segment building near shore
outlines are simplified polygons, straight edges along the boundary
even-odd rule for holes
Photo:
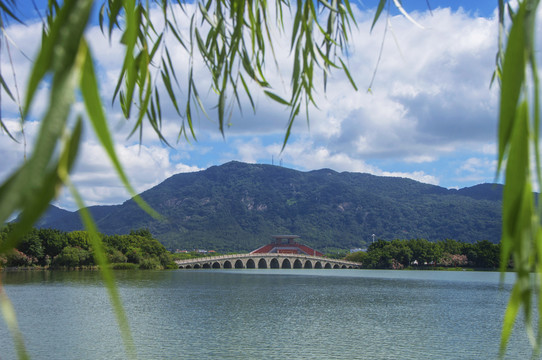
[[[324,256],[324,254],[308,246],[295,242],[294,240],[300,237],[296,235],[271,235],[274,241],[255,250],[250,253],[251,254],[275,253],[280,254],[298,254],[314,256]]]

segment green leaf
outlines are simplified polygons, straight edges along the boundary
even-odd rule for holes
[[[22,24],[24,24],[22,20],[18,18],[10,8],[2,1],[1,3],[0,1],[0,8],[2,11],[2,12],[6,14],[11,18]],[[13,2],[13,3],[15,7],[15,2]]]
[[[222,91],[220,91],[219,98],[218,107],[219,127],[220,132],[224,135],[224,119],[225,107],[226,93],[225,89]]]
[[[116,285],[112,271],[108,264],[106,253],[100,236],[90,213],[84,203],[80,195],[72,184],[68,180],[67,184],[77,204],[80,209],[79,213],[83,223],[89,234],[89,237],[94,253],[95,262],[99,265],[101,274],[106,288],[121,331],[120,332],[126,349],[127,355],[130,359],[137,359],[136,351],[129,324],[118,289]]]
[[[503,322],[503,326],[501,334],[500,353],[502,358],[504,355],[508,341],[512,332],[514,325],[521,303],[521,291],[519,283],[516,283],[513,288],[505,313]]]
[[[252,109],[256,110],[255,109],[255,104],[253,100],[252,96],[246,82],[243,77],[242,74],[240,74],[240,78],[246,94],[248,96]]]
[[[111,40],[112,32],[114,27],[117,23],[117,19],[122,8],[122,0],[110,0],[109,3],[109,37]]]
[[[343,69],[348,78],[349,79],[352,86],[357,92],[358,90],[358,89],[347,67],[344,63],[342,59],[339,59],[343,67]]]
[[[525,37],[523,20],[525,11],[525,1],[520,6],[518,14],[514,18],[505,53],[503,66],[500,102],[499,131],[498,172],[501,167],[507,145],[512,134],[513,122],[520,93],[525,74]]]
[[[349,0],[344,0],[344,5],[345,3],[346,8],[351,19],[355,20],[355,17],[351,7],[350,2]],[[371,31],[374,25],[374,21],[373,24],[371,28]],[[380,0],[382,1],[380,2],[384,1],[385,4],[385,0]],[[379,6],[380,8],[380,3]],[[380,11],[382,11],[381,9]],[[382,6],[383,8],[383,5]]]
[[[150,215],[157,219],[161,216],[138,196],[135,190],[131,185],[127,177],[117,156],[114,148],[113,141],[108,128],[107,123],[99,93],[97,82],[90,52],[85,42],[86,54],[80,84],[85,106],[94,130],[104,149],[112,162],[115,169],[119,177],[138,205]]]
[[[81,133],[81,122],[80,118],[76,125],[71,139],[64,148],[62,153],[59,159],[53,168],[43,173],[40,179],[39,183],[35,184],[35,188],[31,190],[30,196],[25,197],[22,206],[22,211],[7,238],[0,246],[0,253],[3,253],[10,249],[15,247],[21,237],[31,230],[33,225],[47,209],[50,203],[58,194],[57,190],[61,187],[62,183],[61,179],[70,172],[78,151]]]
[[[380,0],[376,11],[374,16],[372,25],[371,26],[371,31],[370,29],[371,33],[373,29],[382,12],[387,1],[388,0]]]
[[[133,97],[138,77],[137,74],[137,66],[134,54],[136,47],[138,32],[138,30],[141,25],[139,18],[139,12],[135,0],[127,0],[123,2],[125,14],[126,22],[125,30],[122,38],[126,48],[124,61],[119,78],[117,86],[118,89],[123,77],[125,80],[125,87],[126,91],[124,95],[123,107],[125,117],[129,118],[130,116]]]
[[[14,101],[15,101],[15,99],[6,83],[5,82],[3,77],[0,73],[0,83],[2,87],[9,97]]]
[[[74,73],[73,66],[59,70],[54,76],[51,88],[50,105],[42,121],[38,137],[32,155],[29,160],[6,181],[0,187],[0,223],[4,223],[13,212],[19,209],[26,209],[34,197],[40,199],[41,193],[42,179],[51,160],[57,144],[62,135],[74,98]]]
[[[287,101],[281,97],[270,91],[266,90],[264,90],[264,93],[273,100],[280,103],[284,105],[290,106],[290,102]]]
[[[0,129],[1,129],[6,132],[6,133],[13,141],[18,142],[13,136],[10,132],[9,130],[5,125],[1,118],[0,119]]]
[[[171,80],[166,67],[161,73],[162,81],[165,86],[169,96],[175,108],[176,112],[180,115],[181,115],[180,110],[177,103],[177,99],[176,98],[171,84]]]
[[[90,15],[93,0],[66,1],[58,13],[55,17],[50,31],[44,39],[42,46],[34,64],[29,80],[26,98],[26,102],[23,108],[23,117],[27,116],[29,108],[39,84],[47,72],[53,69],[58,72],[64,71],[64,69],[70,68],[78,51],[79,42],[82,36]]]

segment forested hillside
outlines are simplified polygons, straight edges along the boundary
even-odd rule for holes
[[[273,234],[295,234],[301,236],[301,241],[318,249],[362,247],[371,242],[373,233],[381,240],[425,238],[431,241],[451,239],[470,243],[487,239],[496,244],[500,239],[502,185],[486,184],[458,190],[451,190],[402,178],[382,177],[359,173],[340,173],[327,169],[305,172],[269,165],[230,162],[198,172],[177,174],[151,189],[142,193],[142,197],[165,218],[161,221],[152,219],[130,199],[121,205],[90,207],[100,231],[106,234],[128,233],[131,229],[146,228],[168,248],[192,249],[201,248],[222,251],[245,251],[252,250],[268,242]],[[82,229],[78,214],[53,209],[37,225],[69,231]]]

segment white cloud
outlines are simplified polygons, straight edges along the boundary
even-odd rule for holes
[[[437,177],[430,175],[423,173],[425,172],[420,171],[416,171],[416,172],[409,173],[401,172],[383,172],[380,174],[376,174],[379,175],[385,176],[396,177],[409,178],[417,181],[429,184],[437,185],[439,184],[439,180]]]
[[[496,164],[497,162],[495,158],[490,159],[486,157],[472,157],[465,160],[456,170],[456,175],[458,179],[464,182],[466,181],[478,183],[479,182],[488,182],[488,179],[493,179],[496,174]]]
[[[76,164],[72,180],[83,196],[87,205],[112,204],[117,204],[126,200],[130,197],[102,146],[93,141],[88,141],[83,144]],[[199,171],[200,167],[178,163],[174,163],[170,161],[168,149],[162,146],[132,145],[116,145],[116,152],[122,164],[124,170],[137,193],[144,191],[158,184],[167,178],[177,173]],[[64,193],[59,201],[64,208],[75,209],[75,204],[70,194]]]
[[[138,134],[126,141],[135,120],[124,121],[117,105],[110,107],[110,101],[121,65],[123,48],[119,44],[119,32],[113,32],[112,47],[97,27],[88,28],[87,34],[95,57],[102,92],[118,153],[135,188],[140,191],[157,184],[175,172],[196,171],[208,166],[235,159],[247,162],[271,162],[271,158],[303,170],[311,170],[325,167],[340,171],[366,172],[378,175],[407,177],[434,184],[445,182],[451,175],[464,180],[469,178],[485,179],[494,162],[489,159],[478,166],[486,171],[476,173],[477,165],[473,159],[486,159],[495,153],[498,96],[496,88],[489,89],[496,51],[497,23],[495,18],[480,18],[463,11],[453,12],[447,9],[410,13],[427,30],[421,30],[400,16],[393,16],[371,94],[366,91],[376,65],[386,21],[379,22],[371,35],[372,14],[355,8],[359,28],[354,27],[347,62],[360,90],[355,93],[346,77],[338,71],[332,72],[325,95],[320,86],[315,97],[320,110],[312,109],[309,127],[302,115],[293,126],[291,140],[281,154],[282,141],[287,127],[288,109],[270,101],[251,83],[257,112],[253,114],[247,99],[243,97],[243,114],[234,108],[224,140],[219,132],[213,103],[216,99],[212,92],[207,91],[210,80],[202,61],[196,61],[195,76],[211,119],[200,116],[193,123],[199,142],[188,144],[183,139],[177,144],[178,132],[183,121],[167,103],[167,93],[161,89],[164,118],[162,132],[177,150],[172,150],[162,145],[148,124],[144,126],[142,146],[138,145]],[[120,203],[128,197],[91,132],[87,131],[74,178],[89,204]],[[267,61],[268,77],[278,94],[285,96],[289,87],[290,56],[289,51],[290,34],[286,33],[273,43],[278,63],[278,70],[270,57]],[[39,23],[27,28],[12,26],[7,31],[33,55],[39,38]],[[0,152],[6,161],[0,173],[2,179],[21,161],[21,149],[0,135]],[[187,83],[188,57],[178,44],[169,47],[181,86]],[[33,114],[39,114],[47,103],[46,91],[41,91]],[[21,58],[20,63],[21,83],[26,83],[28,67]],[[64,194],[60,203],[73,208],[69,194]],[[26,133],[35,133],[36,124],[29,122]],[[189,25],[185,15],[178,13],[179,23]],[[10,115],[16,114],[16,107],[7,104]],[[453,170],[444,170],[448,163],[455,163]],[[2,67],[10,66],[2,56]],[[321,76],[317,75],[316,82],[321,85]],[[10,126],[14,126],[16,120],[9,120]],[[179,96],[186,96],[184,89]]]

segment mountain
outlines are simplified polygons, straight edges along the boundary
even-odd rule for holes
[[[383,177],[360,173],[338,172],[328,169],[303,172],[271,165],[230,162],[198,172],[177,174],[141,194],[142,198],[163,216],[163,220],[155,220],[139,208],[132,199],[120,205],[90,207],[100,231],[107,234],[124,234],[133,229],[148,228],[166,247],[186,249],[198,248],[222,251],[243,251],[252,250],[269,242],[272,234],[295,234],[301,236],[301,242],[318,249],[359,247],[370,243],[372,233],[380,240],[423,238],[434,241],[448,238],[468,242],[487,240],[497,243],[500,239],[501,222],[502,184],[484,184],[458,190],[448,189],[403,178]],[[39,227],[50,227],[68,231],[83,229],[78,214],[52,207],[39,222]]]

